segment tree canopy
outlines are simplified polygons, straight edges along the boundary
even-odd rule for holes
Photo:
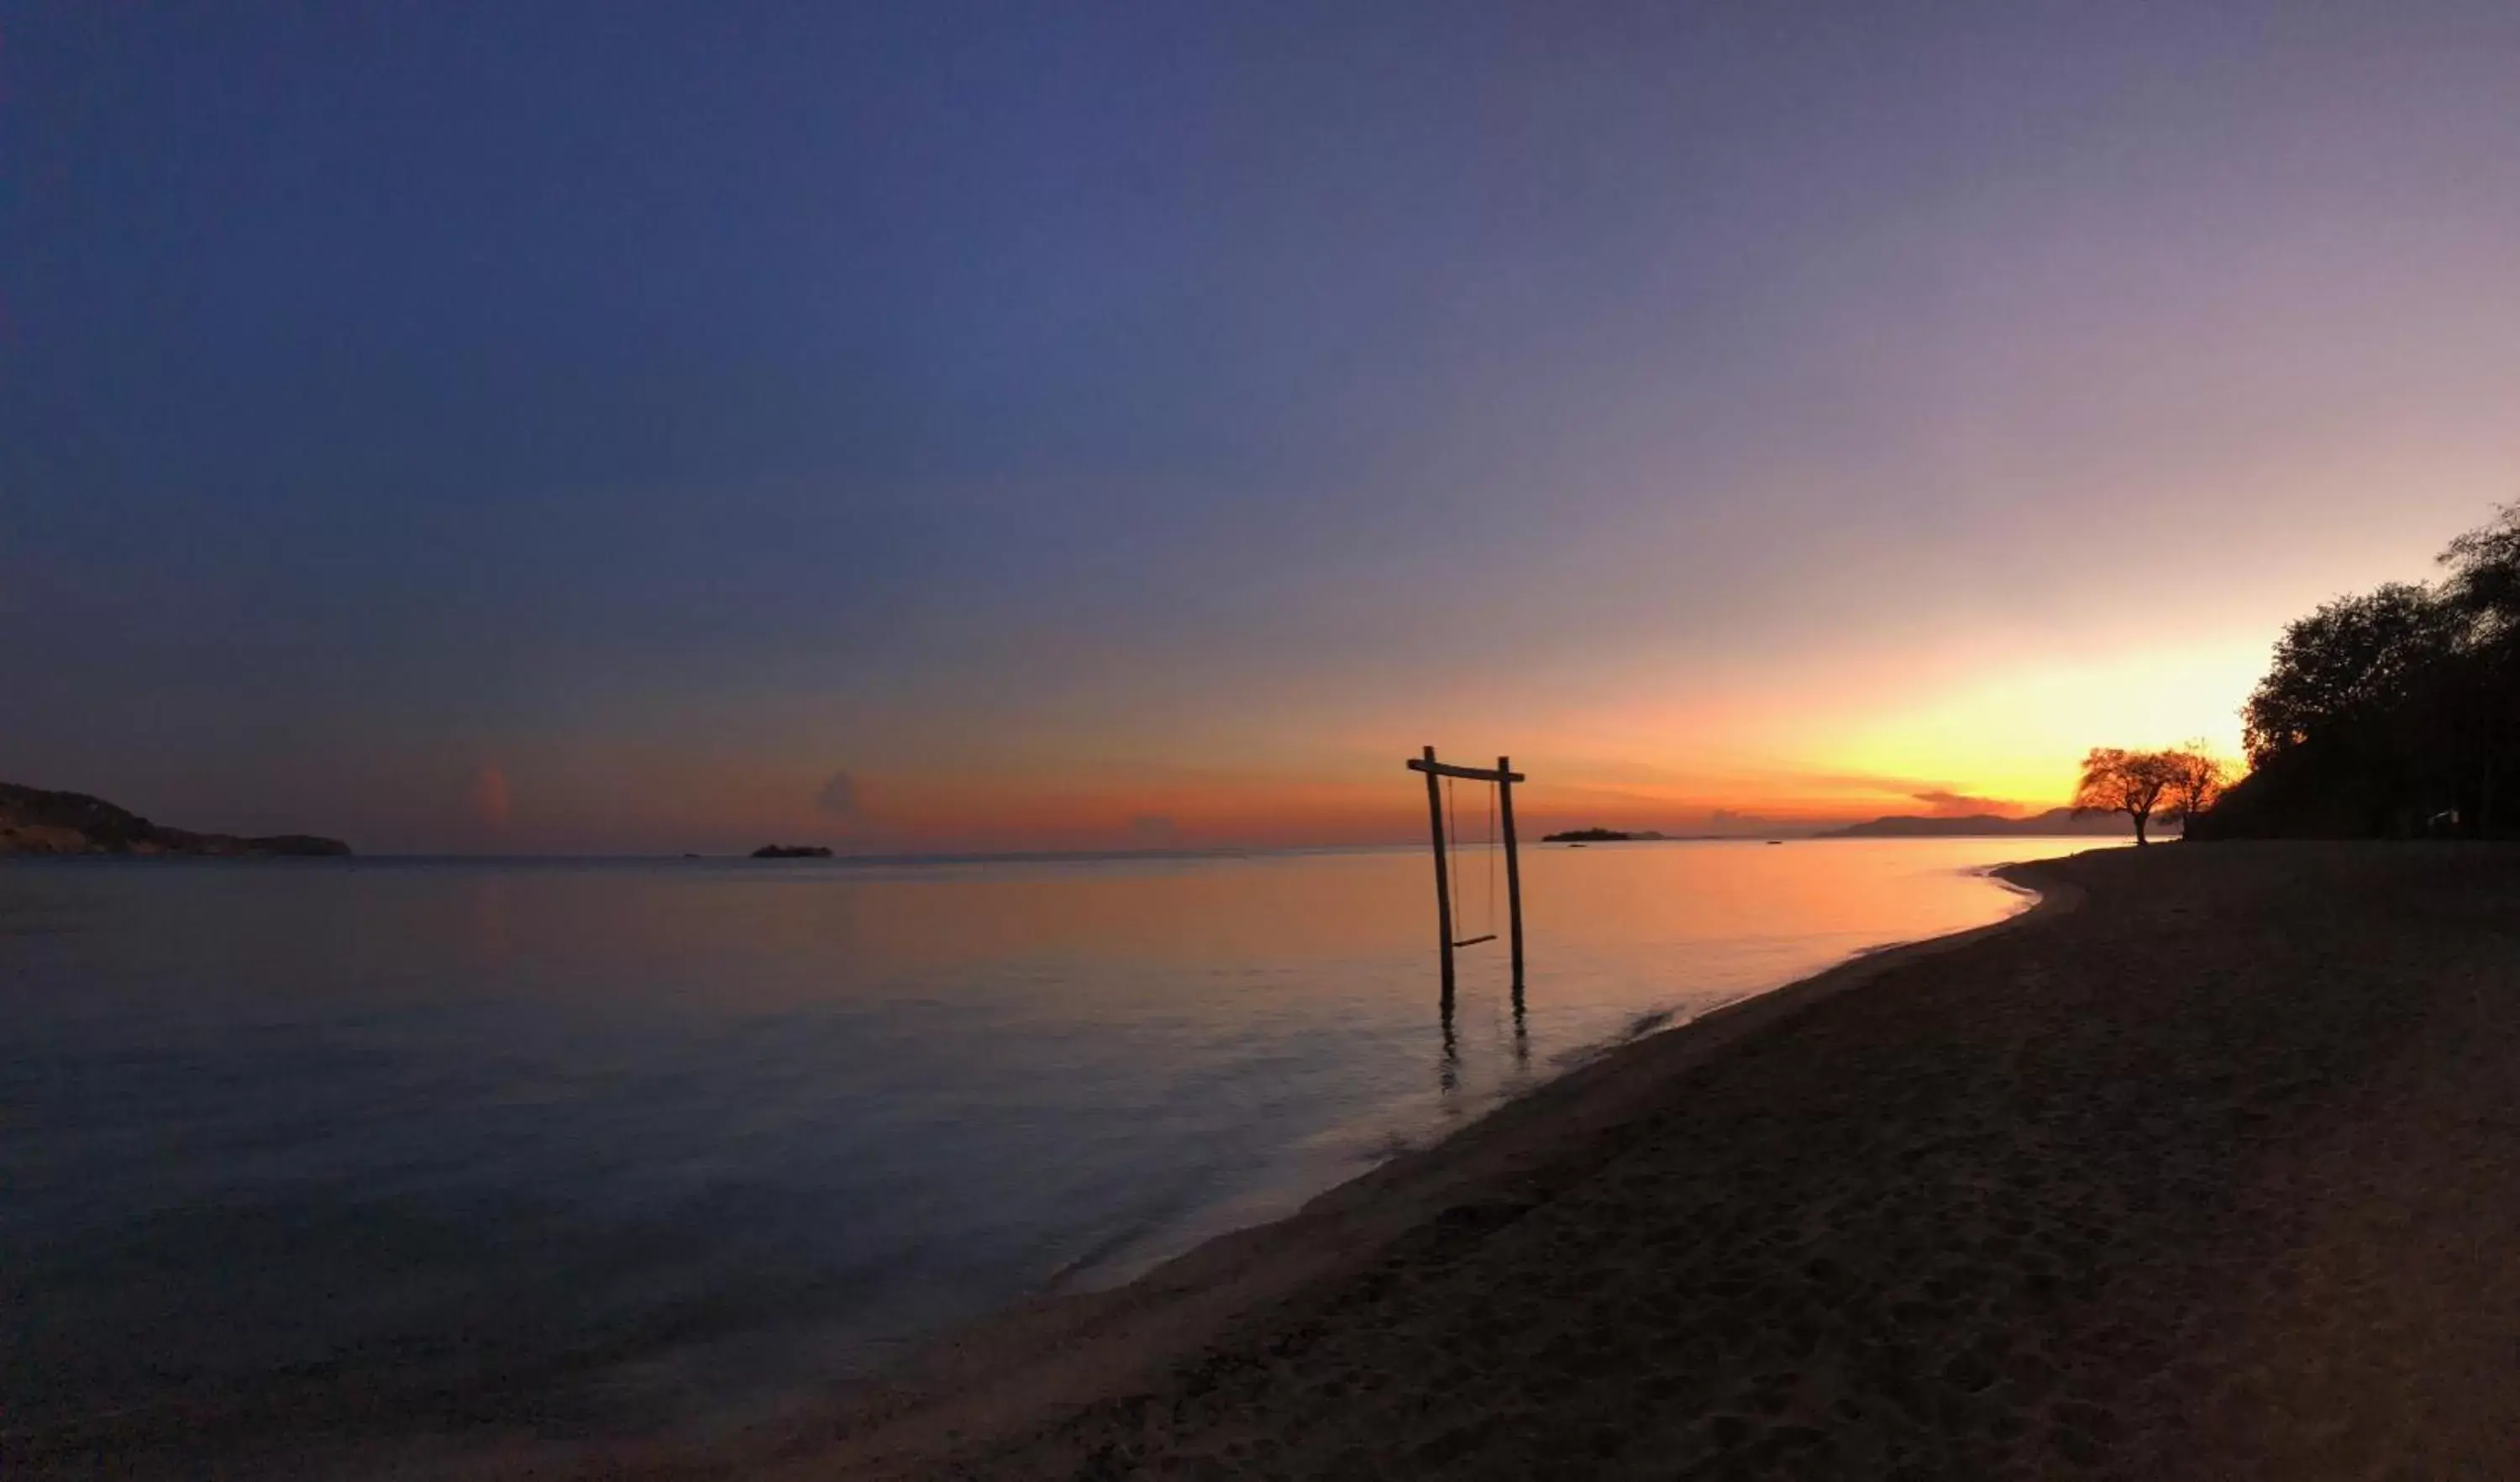
[[[2224,761],[2211,755],[2200,741],[2182,747],[2149,752],[2109,747],[2093,748],[2085,758],[2072,806],[2077,815],[2122,811],[2131,818],[2138,847],[2148,842],[2148,826],[2156,815],[2186,821],[2205,811],[2219,794],[2228,770]]]
[[[2229,779],[2230,765],[2211,752],[2204,741],[2194,741],[2182,747],[2161,754],[2172,776],[2163,801],[2165,815],[2181,822],[2183,827],[2209,812],[2221,797]]]
[[[2439,559],[2446,574],[2434,584],[2390,583],[2366,594],[2338,598],[2289,625],[2243,712],[2250,773],[2190,827],[2190,836],[2256,834],[2504,834],[2520,823],[2508,793],[2520,770],[2520,505],[2502,507],[2489,523],[2452,540]]]

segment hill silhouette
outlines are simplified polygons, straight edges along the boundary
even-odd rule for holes
[[[2000,836],[2130,836],[2132,826],[2124,815],[2098,815],[2077,818],[2071,809],[2061,807],[2019,819],[1985,813],[1960,816],[1894,815],[1821,832],[1816,838]]]
[[[0,855],[163,855],[236,857],[299,856],[348,856],[352,851],[346,842],[327,837],[293,834],[255,837],[199,832],[159,825],[92,795],[0,783]]]

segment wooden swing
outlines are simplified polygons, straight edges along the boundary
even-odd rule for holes
[[[1496,858],[1500,841],[1504,857],[1512,987],[1518,1003],[1524,975],[1524,946],[1520,906],[1518,858],[1510,786],[1526,779],[1510,770],[1508,757],[1500,756],[1494,769],[1469,768],[1438,762],[1433,746],[1427,745],[1420,758],[1409,759],[1406,768],[1425,775],[1434,856],[1443,992],[1449,1004],[1455,984],[1455,950],[1496,940],[1495,892]],[[1454,858],[1460,835],[1452,786],[1457,780],[1490,784],[1489,818],[1485,842],[1488,859],[1484,933],[1457,938],[1452,887],[1457,871]]]

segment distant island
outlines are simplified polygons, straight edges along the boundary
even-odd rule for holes
[[[1596,828],[1551,833],[1544,836],[1543,842],[1603,842],[1660,840],[1666,836],[1660,832],[1651,831],[1626,831]]]
[[[2095,836],[2128,836],[2133,825],[2123,813],[2076,817],[2071,809],[2060,807],[2028,817],[2012,818],[1990,814],[1958,816],[1890,816],[1818,833],[1815,838],[1839,838],[2087,835]]]
[[[827,859],[832,857],[832,850],[828,847],[820,846],[767,844],[753,851],[750,857],[756,859]]]
[[[188,856],[245,858],[280,856],[343,857],[353,853],[348,843],[333,838],[294,834],[255,837],[198,832],[161,826],[94,796],[0,783],[0,856],[117,855],[122,856]]]

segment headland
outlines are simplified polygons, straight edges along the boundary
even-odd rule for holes
[[[158,825],[105,800],[85,794],[0,783],[0,856],[44,855],[205,856],[239,858],[281,856],[348,856],[349,844],[335,838],[296,834],[254,837],[195,831]]]

